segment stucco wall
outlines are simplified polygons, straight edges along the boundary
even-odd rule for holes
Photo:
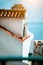
[[[23,42],[23,57],[28,57],[29,52],[30,53],[33,53],[34,43],[33,44],[34,38],[34,34],[29,31],[28,30],[28,34],[30,37]]]
[[[33,42],[32,42],[34,38],[34,36],[31,32],[29,33],[30,37],[23,42],[21,42],[18,40],[14,38],[8,34],[1,30],[0,31],[0,55],[10,55],[19,56],[28,57],[28,53],[33,53]]]
[[[18,56],[22,56],[22,46],[23,44],[18,40],[7,34],[1,30],[0,31],[0,55],[11,55]]]
[[[11,18],[0,18],[0,25],[4,26],[6,28],[19,36],[19,35],[22,36],[23,36],[23,27],[24,23],[23,25],[23,19],[19,19]]]

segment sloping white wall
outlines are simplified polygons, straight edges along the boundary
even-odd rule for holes
[[[0,55],[11,55],[18,56],[22,56],[22,46],[23,44],[18,40],[7,34],[1,30],[0,31]]]
[[[23,19],[13,18],[0,18],[0,25],[4,26],[6,28],[19,36],[22,36],[23,38],[23,27],[24,23],[23,25]]]
[[[10,55],[19,56],[28,57],[28,53],[33,53],[33,47],[34,49],[33,44],[34,46],[33,42],[34,36],[30,31],[29,35],[30,33],[30,37],[23,42],[21,42],[18,40],[9,35],[4,32],[5,31],[0,30],[0,55]]]

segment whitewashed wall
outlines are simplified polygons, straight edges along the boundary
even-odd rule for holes
[[[23,24],[24,26],[23,22],[24,20],[23,19],[11,18],[0,18],[0,25],[4,26],[6,28],[19,36],[23,36]]]
[[[7,34],[1,30],[0,31],[0,55],[11,55],[18,56],[22,56],[22,46],[23,44],[18,40]]]
[[[28,34],[30,37],[23,42],[23,57],[28,57],[29,52],[30,53],[33,53],[34,43],[33,44],[34,38],[34,34],[29,31],[28,30]]]
[[[0,55],[10,55],[19,56],[28,57],[28,53],[33,53],[33,42],[32,42],[34,38],[34,36],[30,31],[29,35],[30,33],[30,37],[23,42],[21,42],[18,40],[9,35],[4,32],[5,31],[0,30]]]

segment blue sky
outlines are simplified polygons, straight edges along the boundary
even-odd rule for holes
[[[38,20],[43,21],[43,0],[0,0],[0,9],[10,9],[12,5],[13,6],[15,4],[19,3],[23,3],[27,9],[28,11],[28,17],[30,21],[40,21]]]
[[[11,7],[12,6],[17,3],[20,3],[22,1],[20,0],[0,0],[0,6],[1,10],[2,8],[6,9],[10,9]]]

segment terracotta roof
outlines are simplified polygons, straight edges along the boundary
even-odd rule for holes
[[[19,9],[24,10],[26,10],[22,4],[16,4],[10,8],[14,9],[18,9],[19,11]]]
[[[18,5],[20,6],[14,5],[16,6],[13,6],[11,10],[0,9],[0,17],[4,17],[15,18],[25,18],[26,9],[23,8],[25,7],[21,7],[19,3]],[[13,8],[14,8],[14,9],[13,10]]]

